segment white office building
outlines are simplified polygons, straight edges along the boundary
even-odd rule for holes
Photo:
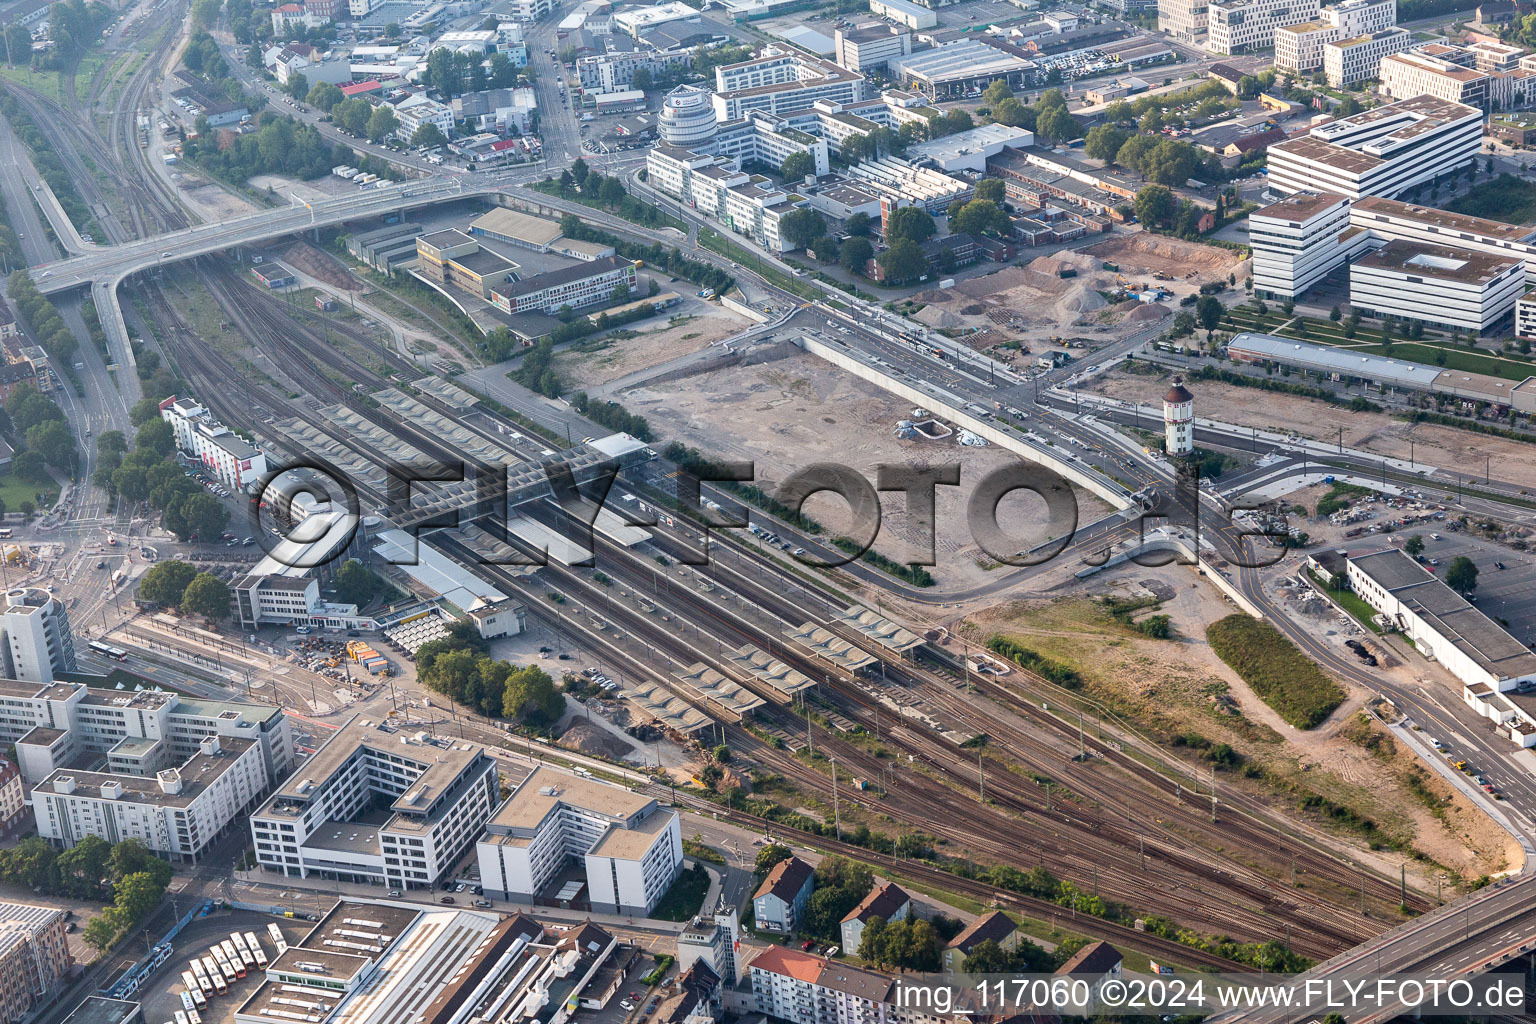
[[[697,20],[700,15],[699,10],[677,0],[615,11],[612,17],[613,27],[616,31],[638,39],[643,31],[671,23]]]
[[[1329,43],[1323,49],[1323,66],[1327,83],[1334,88],[1342,88],[1353,83],[1378,77],[1383,59],[1408,50],[1415,45],[1413,34],[1407,30],[1395,27]]]
[[[1206,47],[1213,53],[1225,55],[1245,53],[1273,47],[1276,28],[1313,21],[1320,15],[1318,0],[1213,0],[1209,5]]]
[[[1515,314],[1515,330],[1516,336],[1525,339],[1536,339],[1536,292],[1531,292],[1517,300]],[[1526,268],[1530,269],[1530,262]]]
[[[1493,75],[1472,68],[1462,66],[1444,58],[1414,51],[1393,54],[1381,60],[1378,72],[1382,90],[1393,99],[1428,96],[1442,101],[1489,109],[1493,91]]]
[[[811,157],[816,176],[826,175],[830,171],[828,141],[790,125],[788,119],[755,110],[739,121],[719,124],[711,144],[711,152],[734,158],[739,166],[756,162],[777,170],[788,156],[804,152]]]
[[[1350,264],[1350,305],[1367,315],[1388,316],[1417,320],[1436,327],[1483,334],[1504,326],[1513,313],[1515,302],[1525,291],[1525,263],[1520,257],[1499,256],[1396,239]]]
[[[1421,95],[1319,125],[1301,137],[1286,140],[1268,147],[1269,186],[1285,194],[1298,191],[1332,192],[1356,199],[1367,195],[1393,198],[1419,184],[1456,169],[1477,158],[1481,148],[1483,115],[1477,108]]]
[[[316,877],[404,889],[433,887],[458,863],[480,834],[498,797],[497,764],[479,743],[435,738],[424,732],[385,731],[356,718],[335,732],[249,819],[257,860],[261,868],[290,877]]]
[[[267,473],[267,463],[263,452],[214,418],[211,412],[194,400],[172,396],[159,405],[161,418],[170,423],[179,449],[200,463],[207,472],[231,491],[242,491],[257,484]]]
[[[6,592],[4,610],[0,614],[0,665],[6,678],[42,683],[51,682],[58,673],[75,672],[77,667],[72,630],[64,604],[40,588],[20,587]]]
[[[1207,33],[1209,17],[1209,0],[1157,0],[1158,30],[1187,42],[1201,42]]]
[[[839,103],[853,103],[864,99],[864,77],[831,61],[799,51],[768,46],[750,60],[716,67],[713,103],[717,119],[722,122],[738,120],[754,109],[774,114],[788,114],[808,109],[819,99]]]
[[[659,143],[647,152],[648,183],[658,190],[719,221],[731,230],[748,237],[777,253],[793,248],[784,239],[779,229],[779,219],[808,201],[774,187],[768,179],[739,170],[733,157],[700,153]]]
[[[66,849],[91,834],[113,844],[132,837],[141,840],[150,850],[167,859],[194,862],[223,834],[242,827],[243,818],[256,806],[269,785],[259,743],[249,739],[225,738],[216,735],[203,738],[195,755],[178,767],[163,768],[152,775],[55,769],[32,790],[32,804],[40,837]]]
[[[719,122],[713,107],[709,90],[699,86],[685,84],[677,87],[665,97],[658,121],[658,130],[661,141],[670,145],[687,149],[702,150],[713,139]]]
[[[859,73],[882,69],[892,60],[912,54],[912,37],[910,32],[892,28],[882,23],[848,29],[836,29],[835,34],[835,46],[836,62],[843,67]]]
[[[1346,2],[1322,9],[1319,18],[1313,21],[1275,28],[1275,68],[1305,73],[1323,66],[1324,48],[1327,44],[1369,35],[1396,26],[1396,0],[1346,0]]]
[[[532,901],[570,860],[584,864],[588,902],[595,911],[648,916],[681,872],[683,855],[678,814],[651,798],[605,782],[540,765],[512,791],[486,824],[486,835],[476,844],[481,882],[487,896]]]
[[[1249,215],[1249,230],[1255,294],[1264,297],[1294,298],[1305,292],[1343,262],[1362,251],[1369,238],[1364,231],[1352,230],[1350,226],[1350,200],[1334,193],[1299,192]]]

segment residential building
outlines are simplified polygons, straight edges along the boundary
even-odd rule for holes
[[[1206,48],[1214,53],[1226,55],[1251,52],[1272,47],[1274,43],[1274,32],[1277,27],[1314,21],[1320,14],[1319,0],[1210,0]]]
[[[0,1023],[18,1024],[62,995],[74,963],[66,933],[65,910],[56,907],[17,903],[0,903]]]
[[[610,256],[498,285],[490,292],[489,299],[493,306],[505,313],[543,312],[555,316],[564,306],[575,310],[612,301],[614,293],[618,288],[633,289],[636,282],[635,262],[614,256]]]
[[[172,396],[159,404],[161,418],[171,424],[178,448],[227,489],[233,492],[242,492],[257,485],[269,473],[266,457],[262,450],[215,419],[210,411],[194,399]]]
[[[707,155],[659,143],[647,152],[648,181],[653,187],[690,205],[704,215],[718,219],[731,230],[750,237],[759,244],[780,253],[792,248],[781,236],[778,226],[781,217],[807,202],[803,197],[776,189],[767,178],[736,169],[734,158],[722,155]]]
[[[1317,70],[1324,65],[1324,46],[1341,38],[1341,33],[1338,27],[1325,21],[1308,21],[1297,24],[1275,27],[1274,32],[1274,66],[1278,69],[1304,74]]]
[[[992,910],[976,918],[949,941],[944,952],[944,967],[951,972],[961,971],[964,960],[983,942],[992,941],[1005,950],[1012,950],[1019,945],[1022,935],[1014,921],[1000,910]]]
[[[1268,147],[1269,185],[1282,194],[1305,190],[1336,193],[1354,199],[1369,195],[1391,198],[1477,158],[1481,148],[1483,112],[1474,107],[1421,95],[1316,126],[1305,135]]]
[[[734,986],[740,977],[737,956],[740,936],[739,917],[735,906],[724,905],[712,915],[701,914],[692,919],[677,938],[678,973],[685,973],[696,963],[703,963],[728,986]]]
[[[1525,291],[1525,260],[1513,255],[1500,256],[1403,240],[1396,240],[1350,263],[1350,303],[1365,315],[1390,316],[1415,320],[1437,327],[1483,335],[1505,327],[1513,314],[1515,302]]]
[[[0,758],[0,835],[8,834],[30,821],[25,785],[18,766],[14,761]]]
[[[1523,683],[1536,681],[1536,655],[1427,569],[1399,549],[1390,548],[1348,558],[1347,576],[1351,590],[1406,636],[1422,651],[1468,686],[1482,685],[1498,693],[1514,691]]]
[[[864,76],[826,60],[801,51],[768,46],[750,60],[717,67],[715,71],[715,90],[712,101],[717,118],[721,122],[739,120],[750,110],[761,110],[774,114],[788,114],[808,109],[819,99],[846,104],[864,99]]]
[[[1121,977],[1124,959],[1114,947],[1103,941],[1096,941],[1084,946],[1065,963],[1054,972],[1059,977],[1085,981],[1096,995],[1103,982]]]
[[[1393,27],[1350,38],[1328,43],[1323,49],[1323,66],[1327,83],[1333,88],[1342,88],[1356,82],[1377,78],[1384,58],[1407,51],[1415,45],[1414,34],[1405,29]]]
[[[723,1017],[722,979],[704,963],[696,961],[691,966],[680,969],[674,991],[662,997],[656,1012],[656,1024],[717,1024]]]
[[[407,889],[431,889],[460,861],[482,831],[499,795],[496,761],[478,743],[434,738],[426,733],[385,732],[356,717],[329,736],[303,766],[249,817],[258,866],[287,877],[314,877]]]
[[[1306,292],[1337,267],[1363,250],[1370,239],[1366,232],[1350,227],[1350,200],[1341,195],[1302,191],[1253,213],[1249,216],[1249,238],[1252,254],[1254,294],[1264,297],[1294,298]]]
[[[860,949],[865,929],[871,921],[877,918],[887,923],[908,919],[911,915],[911,900],[907,893],[894,883],[886,881],[873,886],[863,899],[844,916],[840,923],[841,948],[848,954],[856,955]]]
[[[645,916],[651,913],[681,872],[683,858],[678,814],[649,797],[609,783],[540,765],[513,790],[486,823],[486,835],[476,844],[481,882],[487,893],[497,898],[533,901],[571,860],[584,865],[588,902],[595,911]]]
[[[912,37],[910,32],[880,24],[835,30],[836,63],[860,74],[886,67],[891,60],[909,56],[912,52]]]
[[[1477,107],[1484,111],[1490,110],[1493,94],[1493,76],[1485,72],[1457,65],[1445,59],[1431,56],[1421,52],[1410,51],[1390,55],[1381,60],[1378,73],[1383,91],[1390,97],[1400,100],[1412,97],[1428,96],[1443,101]]]
[[[756,1011],[791,1024],[918,1024],[945,1019],[928,1007],[920,1009],[901,1004],[898,994],[899,984],[892,977],[784,947],[769,946],[747,965]]]
[[[72,630],[65,604],[41,588],[18,587],[5,592],[5,608],[0,613],[0,662],[5,678],[37,683],[50,683],[60,674],[76,672],[77,667]]]
[[[786,933],[794,932],[803,921],[805,910],[814,886],[814,870],[808,862],[792,856],[775,864],[753,895],[754,925],[761,930]]]
[[[1208,31],[1209,13],[1209,0],[1157,0],[1158,30],[1187,42],[1201,42]]]
[[[182,764],[143,775],[132,769],[150,761],[160,744],[152,740],[123,740],[112,749],[129,766],[128,770],[86,771],[60,767],[47,774],[32,791],[31,800],[39,835],[57,846],[69,848],[90,834],[112,843],[136,837],[160,857],[194,863],[223,835],[243,827],[243,822],[270,787],[260,743],[251,738],[202,737],[196,753]],[[33,733],[18,742],[19,752]],[[52,741],[52,736],[39,736],[38,741]]]
[[[1015,89],[1026,88],[1033,80],[1037,66],[1025,50],[1001,40],[956,39],[900,58],[893,58],[888,63],[890,77],[900,88],[913,90],[933,99],[958,97],[1000,79]]]
[[[452,108],[446,104],[429,98],[423,94],[416,94],[394,107],[399,123],[394,135],[409,144],[418,129],[425,125],[431,125],[439,131],[445,140],[454,135],[454,116]]]

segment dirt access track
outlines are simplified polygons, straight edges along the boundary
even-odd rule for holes
[[[1143,231],[1135,234],[1118,235],[1078,251],[1119,264],[1121,274],[1129,275],[1163,273],[1178,281],[1193,276],[1223,276],[1245,261],[1234,251],[1214,246],[1203,245]]]

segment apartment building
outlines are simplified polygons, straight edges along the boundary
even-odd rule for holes
[[[723,906],[711,916],[701,914],[692,919],[679,934],[677,940],[677,952],[679,975],[683,974],[696,962],[702,960],[726,985],[734,986],[739,979],[738,956],[740,929],[737,908],[728,904]]]
[[[802,923],[809,900],[814,888],[814,868],[807,862],[792,856],[775,863],[753,895],[754,924],[758,929],[783,933],[793,933]]]
[[[55,767],[32,789],[32,804],[39,835],[55,845],[68,849],[90,834],[112,843],[135,837],[165,859],[194,863],[222,836],[243,826],[243,821],[270,788],[260,744],[254,740],[211,735],[200,740],[197,753],[177,767],[162,768],[150,775],[119,771],[85,771]],[[114,748],[138,764],[155,744],[148,740],[124,740]]]
[[[665,51],[641,50],[586,55],[576,58],[576,68],[583,90],[606,93],[632,89],[636,73],[643,70],[654,78],[688,70],[692,63],[692,51],[687,49]]]
[[[621,287],[631,290],[636,286],[635,262],[615,256],[608,256],[496,286],[489,294],[491,304],[505,313],[539,312],[554,315],[564,307],[576,310],[612,301],[615,290]]]
[[[445,140],[454,136],[454,113],[452,107],[421,94],[411,96],[394,107],[399,123],[394,135],[405,142],[410,143],[418,129],[425,125],[436,127]]]
[[[1341,33],[1338,27],[1325,21],[1308,21],[1297,24],[1276,27],[1274,31],[1274,66],[1278,69],[1304,74],[1312,72],[1324,66],[1324,46],[1341,38]]]
[[[1443,101],[1477,107],[1484,111],[1489,110],[1493,94],[1493,76],[1486,72],[1458,65],[1446,59],[1419,52],[1404,52],[1391,55],[1380,61],[1379,74],[1382,90],[1390,97],[1401,100],[1411,97],[1429,96]]]
[[[1270,187],[1284,193],[1304,191],[1332,192],[1356,199],[1367,195],[1393,197],[1477,158],[1481,148],[1482,112],[1475,107],[1423,95],[1315,126],[1305,135],[1270,146],[1268,153]]]
[[[1319,0],[1213,0],[1209,5],[1206,48],[1215,54],[1230,55],[1271,48],[1275,45],[1275,30],[1280,27],[1316,21],[1320,13]]]
[[[73,672],[77,669],[72,628],[64,604],[41,588],[19,587],[6,592],[4,609],[0,613],[0,665],[6,678],[42,683],[51,682],[57,674]]]
[[[1515,301],[1525,293],[1525,260],[1515,256],[1500,256],[1398,239],[1353,261],[1350,266],[1350,304],[1365,315],[1386,316],[1417,320],[1431,326],[1483,335],[1504,327],[1514,312]]]
[[[1407,51],[1415,45],[1413,34],[1407,30],[1393,27],[1329,43],[1323,47],[1323,67],[1328,84],[1334,88],[1341,88],[1357,82],[1379,77],[1381,65],[1384,58]]]
[[[69,948],[64,910],[56,907],[16,903],[0,903],[0,1024],[15,1024],[26,1019],[61,995],[75,962]]]
[[[1202,42],[1208,30],[1209,12],[1209,0],[1157,0],[1158,30],[1187,42]]]
[[[354,719],[331,735],[299,770],[249,817],[258,864],[267,870],[293,877],[314,877],[407,889],[433,887],[454,867],[479,836],[499,796],[496,761],[477,743],[434,738],[426,733],[384,732],[364,720]]]
[[[940,1021],[966,1019],[964,1014],[941,1014],[929,1002],[916,1007],[898,997],[899,984],[892,977],[788,948],[771,945],[748,964],[752,998],[757,1011],[792,1024],[935,1024]]]
[[[776,170],[788,156],[804,152],[812,158],[815,174],[819,176],[829,173],[829,148],[827,140],[790,125],[789,119],[755,110],[738,121],[719,124],[710,146],[711,152],[734,158],[739,166],[755,161]]]
[[[717,119],[722,122],[738,120],[751,110],[762,110],[774,114],[788,114],[808,109],[819,99],[840,103],[853,103],[864,99],[864,77],[831,61],[796,50],[792,51],[768,46],[750,60],[717,67],[715,71],[715,93],[712,100]]]
[[[860,74],[885,68],[890,61],[912,54],[912,36],[910,32],[880,24],[874,24],[845,30],[837,29],[835,33],[835,55],[837,64]]]
[[[648,181],[654,187],[710,217],[716,218],[732,230],[752,237],[758,244],[781,253],[791,248],[784,240],[779,230],[779,220],[807,200],[773,187],[766,177],[748,174],[736,168],[732,157],[699,153],[659,143],[647,152]]]
[[[246,491],[266,476],[268,469],[264,452],[215,419],[209,410],[193,399],[173,396],[160,403],[160,417],[171,424],[178,448],[201,464],[206,471],[230,491]]]
[[[1307,291],[1340,264],[1363,251],[1369,237],[1365,231],[1350,227],[1350,200],[1341,195],[1312,192],[1298,192],[1250,215],[1249,237],[1252,251],[1254,292],[1261,297],[1293,298]]]
[[[651,798],[608,783],[541,764],[510,793],[486,824],[486,833],[476,846],[482,886],[496,898],[532,901],[569,861],[582,863],[593,911],[648,916],[681,872],[683,856],[678,814]]]

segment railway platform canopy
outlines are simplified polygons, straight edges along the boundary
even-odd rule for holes
[[[784,635],[835,666],[851,673],[856,672],[876,662],[877,658],[848,641],[809,621],[799,627],[785,630]]]
[[[673,675],[687,687],[699,694],[703,700],[720,708],[723,714],[738,722],[750,711],[765,704],[764,699],[758,696],[716,670],[698,662]]]
[[[458,408],[462,411],[467,411],[481,401],[478,397],[450,382],[436,376],[429,376],[413,382],[411,386],[418,390],[431,395],[444,403]]]
[[[622,696],[663,727],[687,734],[711,728],[715,722],[679,697],[656,684],[647,682],[625,687],[621,692]]]
[[[739,670],[756,678],[780,695],[786,703],[793,699],[793,695],[815,685],[814,680],[754,645],[746,644],[727,655],[727,660]]]
[[[876,645],[900,655],[922,646],[925,642],[923,637],[907,629],[890,619],[857,604],[853,604],[837,617],[838,621],[857,631]]]

